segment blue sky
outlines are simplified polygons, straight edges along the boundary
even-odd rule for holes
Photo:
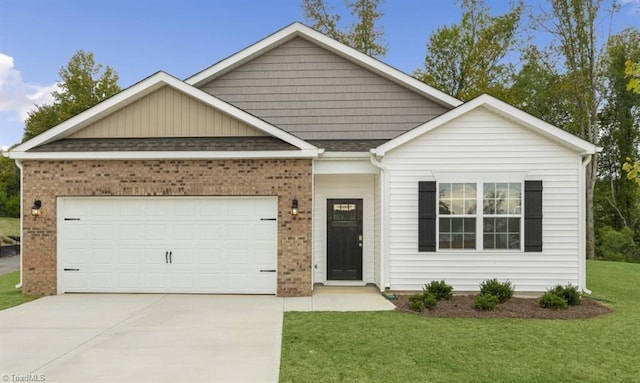
[[[51,101],[50,93],[59,79],[58,72],[78,49],[93,52],[97,62],[111,66],[120,74],[120,85],[125,88],[161,69],[179,78],[185,78],[240,50],[295,21],[304,21],[299,0],[177,0],[0,0],[0,147],[7,147],[21,140],[26,113],[33,108],[34,103],[41,104]],[[460,22],[460,9],[453,0],[387,0],[382,6],[384,13],[381,23],[389,50],[383,61],[409,74],[423,65],[426,43],[431,32],[440,26]],[[614,33],[628,26],[640,27],[640,0],[622,0],[623,6],[611,24],[609,19],[602,22],[603,36],[610,24]],[[503,13],[508,7],[508,2],[501,0],[485,0],[493,14]],[[342,0],[327,0],[339,13],[345,14]],[[543,1],[526,0],[527,7],[540,8]]]

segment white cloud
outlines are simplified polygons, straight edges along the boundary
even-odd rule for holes
[[[24,81],[20,71],[15,69],[13,57],[0,53],[0,112],[8,113],[13,121],[18,120],[22,122],[27,118],[27,113],[38,105],[51,103],[53,100],[51,92],[58,89],[57,84],[45,85],[32,84]]]

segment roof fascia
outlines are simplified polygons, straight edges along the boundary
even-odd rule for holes
[[[525,112],[487,94],[484,94],[417,127],[370,151],[377,156],[383,156],[388,152],[424,134],[445,124],[479,107],[483,107],[517,123],[525,126],[535,132],[554,141],[563,146],[582,155],[595,153],[599,150],[596,145],[575,136],[557,127],[543,121]]]
[[[318,149],[303,149],[301,150],[265,151],[138,151],[116,152],[111,151],[89,152],[11,152],[11,158],[18,160],[154,160],[181,159],[185,160],[206,159],[271,159],[294,158],[318,158]]]
[[[316,43],[325,48],[388,79],[413,90],[442,105],[449,107],[456,107],[462,104],[461,101],[418,80],[378,60],[356,50],[306,26],[298,21],[290,25],[202,71],[186,79],[186,83],[198,87],[229,71],[245,63],[267,51],[296,37],[301,37]]]

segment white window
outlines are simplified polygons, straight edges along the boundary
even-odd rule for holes
[[[440,183],[438,190],[438,201],[439,249],[506,249],[517,250],[521,249],[522,195],[522,183],[492,183]]]
[[[439,247],[442,249],[476,249],[476,227],[477,201],[477,187],[475,183],[444,183],[439,185]]]
[[[521,225],[521,212],[522,196],[520,183],[483,183],[483,249],[520,249]]]

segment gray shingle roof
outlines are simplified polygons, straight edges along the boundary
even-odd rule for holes
[[[163,137],[159,138],[98,138],[64,139],[33,148],[28,152],[77,152],[100,151],[104,152],[151,151],[264,151],[297,150],[298,148],[277,138],[271,137]]]
[[[329,152],[370,152],[368,151],[390,140],[384,139],[371,139],[369,140],[306,140],[311,144],[319,148],[323,148]]]

